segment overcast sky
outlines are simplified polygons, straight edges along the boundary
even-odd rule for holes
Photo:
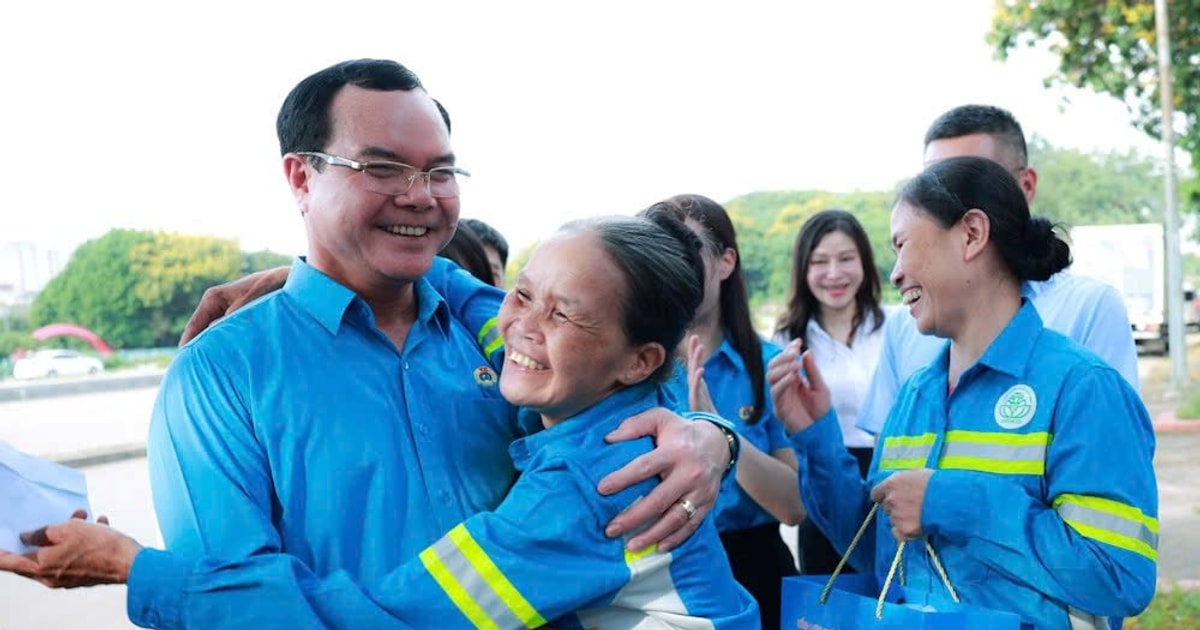
[[[247,249],[268,248],[291,254],[304,252],[303,229],[282,176],[273,117],[289,88],[311,72],[350,57],[387,57],[408,65],[452,114],[458,162],[475,174],[463,198],[463,216],[479,217],[503,231],[516,250],[574,216],[633,212],[660,198],[685,191],[722,199],[761,189],[885,189],[919,169],[923,130],[944,109],[967,102],[987,102],[1011,108],[1027,129],[1060,146],[1094,149],[1155,146],[1129,127],[1124,107],[1110,98],[1043,88],[1054,60],[1032,51],[1000,64],[984,41],[994,0],[638,2],[271,1],[142,2],[111,0],[100,2],[8,2],[0,11],[0,69],[5,80],[0,150],[0,241],[33,240],[42,247],[69,249],[116,226],[235,237]]]

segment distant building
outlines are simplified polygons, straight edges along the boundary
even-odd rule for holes
[[[18,293],[15,285],[4,283],[0,283],[0,307],[5,307],[14,305],[17,303]]]
[[[44,288],[47,283],[65,267],[69,254],[59,250],[40,249],[34,243],[26,241],[0,242],[0,304],[14,305],[31,303],[36,295]]]

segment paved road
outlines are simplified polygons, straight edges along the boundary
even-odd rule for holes
[[[1159,573],[1161,577],[1177,580],[1200,581],[1200,432],[1160,434],[1158,438],[1155,465],[1159,487],[1160,505],[1160,528]]]
[[[28,451],[40,454],[62,454],[76,448],[143,439],[155,393],[153,388],[30,401],[0,403],[0,438]],[[1175,579],[1200,579],[1200,433],[1160,434],[1156,459],[1161,499],[1160,575]],[[125,621],[123,586],[55,592],[13,576],[0,576],[0,630],[36,630],[85,627],[89,630],[123,629],[133,627]],[[152,508],[144,458],[85,468],[94,510],[109,515],[114,524],[147,545],[162,546]]]

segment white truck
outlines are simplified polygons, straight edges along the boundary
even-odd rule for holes
[[[1070,268],[1073,273],[1098,279],[1113,286],[1122,297],[1130,320],[1134,339],[1140,349],[1166,352],[1168,348],[1168,328],[1165,269],[1165,246],[1163,225],[1158,223],[1078,226],[1070,230],[1071,249],[1074,262]],[[1194,290],[1185,285],[1184,306],[1184,321],[1189,330],[1200,325],[1200,314]]]

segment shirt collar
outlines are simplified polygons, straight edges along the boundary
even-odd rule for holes
[[[1038,296],[1043,291],[1045,287],[1049,285],[1049,282],[1038,282],[1024,281],[1021,285],[1021,293],[1022,297],[1032,299]]]
[[[524,454],[530,455],[553,441],[568,439],[594,431],[600,431],[602,435],[606,434],[627,418],[653,407],[664,405],[663,393],[655,382],[645,381],[612,394],[585,410],[547,429],[538,431],[520,440]],[[525,431],[541,427],[540,416],[523,409],[522,425]],[[576,443],[582,442],[582,438],[571,440]],[[532,424],[535,417],[538,425]]]
[[[717,350],[710,357],[706,364],[715,360],[719,357],[730,364],[735,373],[741,373],[745,371],[745,367],[743,359],[740,354],[736,351],[730,341],[729,337],[726,336]],[[684,369],[686,370],[686,363]]]
[[[374,326],[374,315],[364,301],[354,292],[314,267],[302,257],[298,257],[293,263],[283,289],[302,309],[307,312],[332,334],[337,334],[348,313],[358,311]],[[440,295],[424,278],[420,278],[413,285],[418,308],[416,320],[431,323],[444,335],[449,335],[450,325],[448,307]]]
[[[820,325],[816,317],[810,317],[806,325],[805,338],[808,340],[819,338],[832,342],[832,338]]]
[[[860,340],[876,330],[876,318],[870,313],[865,313],[861,321],[855,331],[853,337],[853,342],[856,346]],[[820,324],[816,316],[810,317],[806,325],[806,339],[810,339],[818,338],[826,340],[830,343],[834,342],[832,337]]]
[[[1018,377],[1024,374],[1033,352],[1034,344],[1029,341],[1036,338],[1044,328],[1042,321],[1035,308],[1028,299],[1022,297],[1022,305],[1012,319],[988,347],[977,363],[994,370]],[[948,377],[949,351],[950,343],[947,339],[936,358],[927,369],[919,373],[918,380],[914,383],[921,391],[943,391]]]
[[[1031,301],[1022,297],[1022,304],[1013,318],[986,350],[979,360],[980,364],[1019,378],[1024,372],[1033,351],[1033,344],[1029,342],[1036,338],[1044,327],[1041,319]]]

